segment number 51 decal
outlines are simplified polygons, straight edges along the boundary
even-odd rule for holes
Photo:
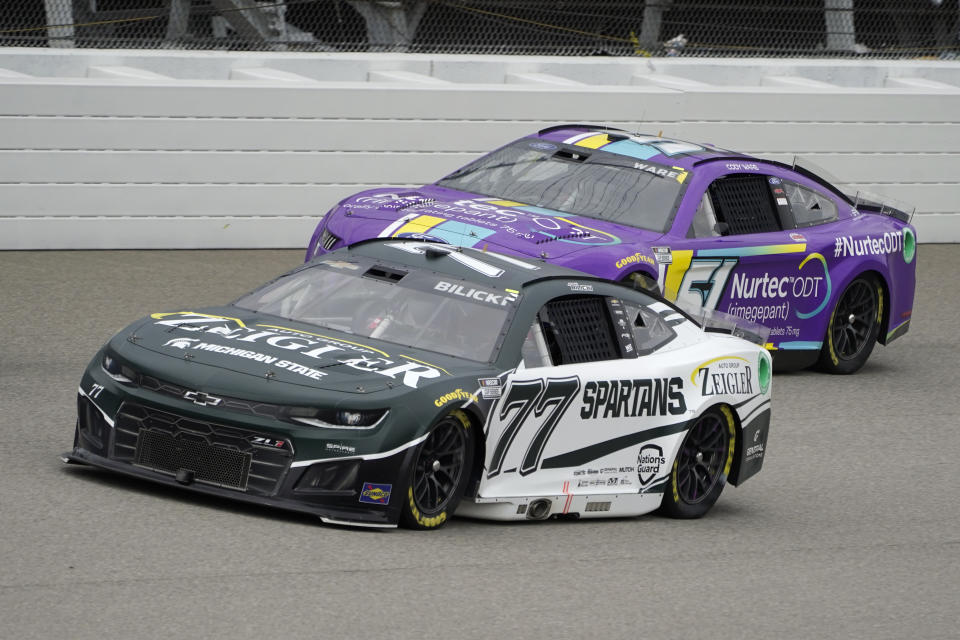
[[[516,437],[532,413],[535,419],[546,416],[530,440],[519,469],[520,475],[525,476],[537,470],[545,447],[557,424],[580,389],[580,379],[576,375],[566,378],[553,378],[514,382],[505,393],[495,417],[500,424],[507,423],[495,445],[487,476],[491,478],[501,473],[505,458]]]
[[[716,308],[733,268],[738,264],[738,258],[693,258],[683,274],[676,296],[677,301],[712,310]]]

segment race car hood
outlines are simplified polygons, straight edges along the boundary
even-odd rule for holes
[[[366,339],[235,307],[220,307],[194,311],[154,313],[112,339],[109,347],[132,368],[164,380],[202,382],[207,388],[213,383],[221,392],[229,394],[233,386],[243,387],[258,396],[264,393],[263,379],[282,387],[290,385],[309,389],[361,394],[367,394],[390,389],[413,389],[485,368],[483,364],[469,362],[409,347]],[[284,395],[295,391],[287,388]]]
[[[619,245],[626,236],[632,242],[653,242],[664,234],[630,227],[603,220],[568,214],[515,202],[457,191],[433,185],[428,185],[419,189],[403,191],[379,189],[360,193],[341,202],[339,206],[328,218],[326,223],[328,231],[341,238],[348,244],[373,237],[392,237],[415,238],[530,257],[558,259],[591,249]]]

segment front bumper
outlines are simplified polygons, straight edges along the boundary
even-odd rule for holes
[[[315,515],[329,523],[379,527],[395,527],[399,519],[409,465],[415,446],[371,457],[346,457],[297,463],[292,440],[253,429],[244,424],[214,422],[176,413],[174,409],[131,402],[124,402],[112,417],[101,410],[92,400],[81,393],[78,399],[78,419],[74,449],[64,455],[65,461],[86,464],[198,493]]]

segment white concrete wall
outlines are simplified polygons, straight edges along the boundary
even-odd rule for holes
[[[920,241],[960,242],[960,62],[560,58],[362,54],[302,54],[0,49],[0,249],[80,248],[303,247],[319,216],[344,195],[377,185],[412,186],[430,182],[482,152],[546,125],[561,122],[593,122],[698,141],[785,160],[797,153],[813,160],[850,187],[894,197],[916,206]]]

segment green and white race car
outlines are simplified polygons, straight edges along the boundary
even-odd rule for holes
[[[195,491],[319,515],[324,522],[364,526],[430,528],[442,526],[454,513],[497,520],[630,516],[658,510],[675,517],[701,517],[715,502],[727,482],[737,486],[762,468],[770,418],[770,355],[751,341],[696,321],[671,304],[626,286],[539,261],[419,241],[390,239],[365,242],[322,256],[226,306],[155,313],[123,329],[98,352],[80,381],[75,447],[63,458]]]

